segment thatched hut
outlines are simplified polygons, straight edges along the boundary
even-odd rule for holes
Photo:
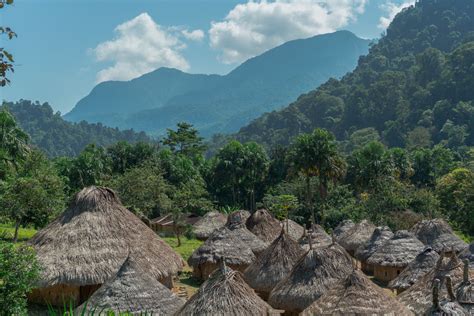
[[[446,279],[446,286],[449,298],[440,298],[440,291],[441,283],[439,279],[435,279],[433,283],[432,298],[432,305],[427,311],[423,313],[424,315],[435,316],[444,316],[448,315],[455,316],[468,316],[468,313],[464,309],[455,299],[452,288],[452,282],[449,276]]]
[[[396,299],[388,294],[381,288],[368,279],[361,271],[354,270],[351,274],[341,281],[332,286],[329,290],[302,312],[300,315],[306,316],[317,315],[393,315],[412,315],[413,313]]]
[[[472,314],[474,314],[474,282],[471,282],[469,276],[469,262],[466,258],[463,262],[463,281],[458,287],[456,291],[456,298],[461,305],[465,309]]]
[[[244,272],[244,278],[249,285],[262,297],[266,299],[273,288],[288,275],[295,264],[304,253],[299,244],[282,229],[280,235]]]
[[[78,304],[83,302],[100,286],[116,274],[132,249],[136,260],[148,262],[149,266],[147,273],[167,286],[172,288],[172,278],[184,265],[182,258],[137,217],[123,206],[115,192],[108,188],[92,186],[84,189],[77,194],[66,211],[46,227],[38,232],[29,242],[36,252],[37,259],[41,267],[41,274],[37,287],[28,298],[32,301],[39,303],[47,302],[53,305],[63,306],[64,300],[71,300]]]
[[[287,221],[285,220],[281,221],[281,225],[284,227],[290,237],[291,236],[294,240],[298,241],[301,237],[302,238],[305,233],[305,228],[296,222],[290,219],[288,219],[288,230],[287,227]]]
[[[207,213],[198,221],[193,225],[193,231],[197,239],[201,240],[205,240],[217,229],[221,228],[226,224],[227,220],[227,216],[219,212],[215,211],[212,211]]]
[[[384,282],[388,282],[396,278],[400,274],[403,269],[407,267],[410,262],[414,260],[419,253],[424,249],[425,245],[412,234],[407,231],[397,231],[391,239],[386,242],[376,251],[371,255],[366,262],[374,267],[374,277],[380,281]]]
[[[185,301],[179,297],[147,273],[148,267],[141,267],[140,264],[132,259],[128,258],[122,266],[115,277],[109,280],[103,285],[90,297],[86,303],[76,309],[78,315],[85,311],[87,315],[93,311],[113,312],[118,315],[121,312],[127,312],[131,314],[141,314],[172,315],[180,308],[184,305]]]
[[[246,224],[248,230],[265,242],[270,243],[274,241],[279,236],[281,229],[280,221],[279,221],[271,214],[267,210],[263,209],[259,209],[252,213],[250,217],[247,219]]]
[[[415,259],[394,279],[389,282],[388,287],[391,289],[395,290],[399,293],[403,292],[414,284],[427,273],[433,269],[438,261],[440,257],[437,252],[430,247],[426,247],[426,249],[417,255]]]
[[[332,244],[333,242],[332,238],[326,232],[322,226],[316,224],[312,224],[311,228],[300,240],[300,244],[302,248],[306,251],[310,249],[310,237],[311,239],[311,248],[323,248],[328,246]]]
[[[182,214],[181,218],[178,224],[176,224],[173,218],[172,214],[165,214],[165,215],[149,220],[149,227],[162,236],[171,236],[175,235],[176,230],[185,231],[188,226],[193,226],[196,222],[200,220],[200,217],[194,214]]]
[[[460,258],[469,260],[469,261],[471,265],[474,265],[474,242],[470,242],[472,243],[462,251],[459,255]]]
[[[358,248],[355,252],[354,257],[361,262],[361,269],[365,272],[369,274],[373,274],[374,269],[372,265],[368,264],[367,263],[368,258],[376,251],[386,242],[393,237],[392,231],[386,226],[380,226],[375,229],[372,235],[368,241],[363,245]]]
[[[275,308],[284,310],[289,314],[301,312],[322,295],[337,282],[343,279],[353,271],[352,261],[349,255],[342,247],[337,244],[333,244],[325,248],[310,249],[296,264],[288,276],[276,285],[269,295],[269,304]]]
[[[442,219],[434,219],[430,220],[424,220],[416,224],[411,230],[419,240],[425,244],[430,246],[439,253],[443,252],[448,253],[452,251],[458,253],[466,248],[467,244],[454,234],[453,230],[447,222]]]
[[[343,221],[339,223],[337,227],[333,230],[333,234],[336,239],[340,238],[338,237],[340,236],[348,230],[352,228],[355,224],[352,220],[343,220]]]
[[[336,241],[350,254],[354,256],[356,250],[363,245],[368,242],[376,228],[373,224],[366,220],[362,220],[361,222],[356,224],[352,227],[343,233],[336,237]]]
[[[228,267],[221,261],[220,266],[199,289],[197,293],[193,295],[181,309],[177,312],[176,316],[184,315],[189,316],[196,315],[263,315],[278,315],[280,314],[259,297],[249,285],[245,283],[240,273]]]
[[[241,225],[245,225],[245,224],[247,220],[250,216],[251,215],[249,211],[243,210],[237,210],[239,211],[235,211],[228,215],[226,225],[230,227]]]

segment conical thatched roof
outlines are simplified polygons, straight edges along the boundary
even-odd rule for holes
[[[298,243],[282,230],[281,229],[281,234],[246,270],[244,274],[244,278],[250,286],[258,292],[264,293],[268,293],[282,280],[288,275],[295,264],[304,253]]]
[[[265,242],[270,243],[278,237],[280,233],[281,229],[280,222],[275,218],[265,209],[261,209],[256,211],[247,219],[246,224],[248,230]]]
[[[302,238],[305,233],[305,228],[291,219],[288,219],[288,231],[286,225],[286,220],[282,220],[281,225],[285,228],[285,232],[287,230],[288,235],[292,237],[293,239],[297,241],[301,238]]]
[[[442,285],[448,275],[452,278],[453,288],[457,288],[462,281],[463,277],[463,266],[461,261],[456,256],[446,257],[441,256],[438,261],[435,267],[421,278],[412,286],[398,296],[399,300],[403,303],[416,314],[424,314],[432,305],[431,295],[434,282],[435,279],[439,279]],[[440,297],[448,297],[446,287],[441,287],[440,293]],[[470,274],[471,278],[474,274],[471,270]]]
[[[277,284],[270,294],[268,302],[275,308],[282,309],[288,312],[301,312],[322,295],[337,282],[343,279],[353,271],[352,261],[350,256],[343,248],[336,244],[333,244],[325,248],[315,249],[309,250],[296,264],[288,276],[288,277]]]
[[[343,220],[345,221],[340,222],[338,226],[333,230],[333,235],[334,235],[336,239],[344,233],[353,227],[356,224],[351,220]]]
[[[373,233],[376,228],[373,224],[366,220],[364,220],[359,223],[355,225],[343,233],[336,237],[337,242],[345,249],[350,252],[353,253],[361,246],[365,244],[371,237]]]
[[[307,251],[310,248],[309,243],[309,238],[311,238],[311,247],[314,248],[323,248],[328,246],[332,244],[332,239],[320,225],[314,224],[313,224],[310,229],[305,236],[300,239],[300,244],[303,249]]]
[[[175,312],[184,305],[185,301],[180,298],[159,282],[147,273],[148,267],[142,267],[131,259],[127,259],[118,272],[117,275],[108,281],[103,285],[90,297],[86,303],[76,309],[78,315],[84,310],[85,305],[87,314],[93,310],[97,311],[112,312],[116,313],[127,312],[134,314],[146,313],[160,315],[174,315]]]
[[[413,313],[396,299],[388,294],[381,288],[368,279],[361,271],[354,270],[351,274],[331,287],[328,291],[301,313],[302,316],[321,315],[412,315]]]
[[[193,225],[193,230],[196,238],[201,240],[205,240],[217,229],[221,228],[226,224],[227,220],[227,216],[219,212],[215,211],[212,211],[207,213],[197,222]]]
[[[157,279],[162,279],[176,273],[182,269],[184,262],[180,256],[137,217],[123,206],[115,192],[110,189],[102,187],[88,187],[79,192],[75,197],[66,211],[46,227],[37,233],[28,243],[33,246],[42,269],[38,287],[44,287],[58,284],[83,285],[102,284],[116,274],[132,248],[138,260],[147,262],[150,268],[147,273]]]
[[[463,262],[463,279],[461,283],[458,287],[456,291],[456,297],[458,301],[465,309],[474,314],[474,281],[471,281],[469,275],[469,262],[466,258]]]
[[[399,274],[396,278],[389,282],[388,287],[392,289],[402,290],[406,290],[418,281],[422,277],[432,269],[434,268],[436,264],[439,259],[439,254],[430,247],[427,247],[424,251],[417,255],[415,259]]]
[[[209,278],[178,312],[175,316],[184,315],[234,315],[238,316],[257,315],[276,315],[275,311],[264,301],[259,297],[249,285],[245,283],[240,273],[222,265]]]
[[[387,241],[393,237],[392,231],[386,226],[380,226],[375,229],[372,235],[368,241],[357,249],[355,253],[355,258],[361,261],[365,261],[379,248]]]
[[[230,227],[240,226],[244,225],[244,227],[247,220],[250,217],[251,213],[245,210],[238,210],[228,215],[226,225]]]
[[[433,219],[431,220],[424,220],[416,224],[411,230],[420,241],[427,245],[430,245],[433,249],[439,253],[444,252],[448,252],[452,251],[459,252],[463,250],[467,247],[467,244],[455,235],[448,223],[442,219]]]
[[[449,298],[444,298],[440,297],[440,291],[441,283],[439,279],[433,280],[432,301],[431,307],[427,311],[423,313],[424,315],[435,316],[444,316],[448,315],[455,316],[468,316],[467,312],[455,299],[452,288],[452,282],[449,276],[446,279],[447,286],[446,287],[449,294]]]
[[[471,265],[474,265],[474,242],[473,242],[461,252],[459,256],[462,259],[467,259],[469,260]]]
[[[414,260],[419,253],[425,248],[424,244],[420,241],[411,233],[401,230],[403,231],[397,231],[391,239],[386,242],[376,251],[371,255],[367,261],[369,264],[379,266],[404,267]]]

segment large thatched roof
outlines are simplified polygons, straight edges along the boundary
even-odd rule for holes
[[[265,242],[270,243],[278,237],[280,233],[281,229],[280,223],[274,216],[264,209],[256,210],[247,220],[246,223],[248,230]]]
[[[386,242],[370,256],[367,262],[372,265],[380,266],[401,267],[407,266],[425,247],[423,243],[416,238],[413,234],[406,231],[397,231],[391,239]]]
[[[454,234],[452,229],[447,222],[442,219],[434,219],[430,220],[424,220],[416,224],[411,230],[420,241],[427,245],[430,245],[433,249],[439,253],[444,252],[448,252],[452,251],[459,252],[463,250],[467,247],[467,244]]]
[[[202,284],[197,293],[191,297],[185,305],[178,311],[177,316],[182,315],[190,316],[193,315],[234,315],[238,316],[255,315],[276,315],[275,311],[264,301],[259,297],[249,285],[245,283],[240,273],[229,268],[230,267],[222,266],[214,272],[206,282]]]
[[[305,251],[309,250],[310,248],[309,242],[311,241],[311,248],[321,248],[329,246],[333,243],[332,239],[320,225],[313,224],[308,232],[300,240],[300,244]],[[311,238],[311,240],[308,239]]]
[[[148,274],[158,279],[166,278],[182,269],[184,262],[180,256],[137,217],[123,206],[115,192],[110,189],[102,187],[88,187],[79,192],[73,200],[67,210],[45,228],[39,231],[28,243],[34,247],[39,262],[42,268],[40,280],[38,286],[43,287],[59,284],[77,285],[102,284],[116,274],[132,248],[136,260],[146,262],[149,266]]]
[[[283,227],[287,230],[288,235],[292,237],[294,240],[298,241],[305,233],[305,228],[291,219],[288,219],[288,230],[287,227],[287,221],[283,220],[281,223]]]
[[[348,253],[340,246],[335,243],[325,248],[311,249],[296,263],[289,276],[277,284],[270,294],[268,302],[274,307],[290,312],[300,312],[307,307],[322,295],[338,281],[343,279],[353,271],[352,260]]]
[[[412,315],[411,311],[397,300],[371,281],[360,271],[354,270],[351,274],[331,287],[328,291],[301,313],[302,316],[321,315]]]
[[[368,241],[357,249],[355,253],[355,258],[361,261],[365,261],[379,248],[387,241],[393,237],[392,231],[386,226],[380,226],[375,229],[372,235]]]
[[[81,306],[77,308],[78,315],[86,308],[86,314],[94,310],[99,311],[119,313],[120,312],[127,312],[135,314],[145,313],[160,315],[173,315],[178,309],[184,305],[185,301],[177,296],[167,288],[147,273],[148,267],[142,267],[131,259],[127,259],[118,272],[116,276],[111,279],[104,284]]]
[[[436,263],[439,259],[439,254],[430,247],[427,247],[424,251],[417,255],[415,259],[399,274],[396,278],[389,282],[388,287],[392,289],[402,290],[406,290],[418,281],[422,277],[432,269],[435,267]]]
[[[364,220],[356,224],[352,227],[343,233],[336,237],[337,242],[344,248],[348,251],[352,253],[356,251],[359,247],[365,244],[371,237],[373,233],[376,228],[373,224],[366,220]]]
[[[215,230],[221,228],[226,224],[227,220],[227,216],[219,212],[215,211],[212,211],[207,213],[198,221],[193,225],[193,231],[197,239],[203,240],[207,239]]]
[[[298,243],[282,230],[281,229],[281,234],[246,270],[244,274],[244,278],[250,286],[259,292],[269,293],[276,285],[288,275],[295,264],[304,253]]]
[[[444,316],[448,315],[455,316],[468,316],[468,314],[459,303],[455,301],[452,286],[452,281],[449,275],[446,279],[446,287],[449,294],[449,298],[440,297],[441,280],[437,279],[433,281],[432,297],[431,295],[432,302],[431,306],[427,311],[423,313],[424,315],[435,316]]]
[[[340,222],[337,227],[333,230],[333,235],[334,235],[336,239],[348,230],[352,228],[355,224],[352,220],[345,220],[341,222]]]
[[[470,312],[474,315],[474,280],[471,282],[469,275],[469,262],[466,258],[463,262],[463,279],[456,291],[456,297],[459,303]]]

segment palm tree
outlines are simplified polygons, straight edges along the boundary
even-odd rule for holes
[[[0,112],[0,162],[2,166],[0,168],[0,179],[4,179],[6,175],[6,170],[9,166],[13,166],[16,170],[18,167],[18,162],[24,159],[29,150],[28,144],[29,136],[22,130],[18,126],[13,116],[5,109]]]

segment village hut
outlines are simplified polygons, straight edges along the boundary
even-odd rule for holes
[[[293,268],[288,276],[276,285],[269,295],[269,304],[275,308],[283,310],[288,314],[293,314],[301,312],[322,295],[328,291],[334,284],[343,279],[353,271],[353,267],[350,255],[338,244],[333,244],[325,248],[314,249],[312,248],[302,257],[298,261]]]
[[[247,219],[250,217],[251,213],[245,210],[238,210],[228,215],[226,225],[230,227],[245,225]]]
[[[312,224],[311,228],[300,240],[300,244],[302,248],[306,251],[310,249],[310,237],[311,239],[311,248],[323,248],[328,246],[332,244],[333,242],[332,238],[326,232],[322,226],[316,224]]]
[[[173,276],[183,268],[184,262],[180,256],[136,216],[126,209],[121,203],[117,195],[113,190],[103,187],[88,187],[77,193],[66,211],[46,227],[38,232],[28,243],[34,248],[41,270],[41,274],[35,290],[29,295],[30,301],[42,304],[46,303],[62,306],[64,301],[72,301],[78,304],[83,302],[104,283],[116,274],[132,248],[137,261],[148,262],[149,266],[147,273],[170,288],[173,286]]]
[[[455,301],[454,295],[452,289],[452,282],[449,276],[446,279],[446,287],[449,294],[449,298],[440,299],[440,289],[441,283],[439,279],[435,279],[433,283],[432,298],[432,305],[427,311],[422,314],[432,316],[444,316],[448,315],[455,316],[468,316],[468,314],[459,303]]]
[[[151,227],[154,231],[158,233],[162,236],[170,236],[174,235],[177,230],[181,231],[185,231],[188,227],[193,225],[200,220],[200,217],[194,214],[182,214],[180,221],[176,224],[173,218],[173,214],[165,214],[165,215],[155,218],[149,221],[150,223],[149,227]]]
[[[274,241],[279,236],[281,229],[280,221],[279,221],[271,214],[267,210],[263,209],[259,209],[252,213],[250,217],[247,219],[246,224],[248,230],[265,242],[270,243]]]
[[[301,313],[302,316],[321,315],[389,315],[393,316],[404,315],[413,315],[413,313],[396,299],[390,295],[370,280],[360,271],[354,270],[349,276],[335,284],[324,294]]]
[[[333,234],[336,239],[340,238],[338,237],[340,236],[348,230],[352,228],[355,224],[352,220],[343,220],[343,221],[339,223],[337,227],[333,230]]]
[[[302,238],[305,233],[305,228],[296,222],[290,219],[286,220],[281,221],[281,225],[284,227],[287,234],[297,241],[301,238]],[[287,226],[288,223],[288,228]]]
[[[432,306],[431,295],[433,285],[436,279],[440,280],[441,284],[443,284],[448,276],[450,276],[453,284],[453,288],[457,288],[463,279],[463,267],[462,263],[457,256],[452,254],[447,257],[442,253],[435,267],[421,278],[412,286],[398,296],[399,300],[417,315],[426,313],[427,310]],[[440,297],[447,297],[448,295],[446,287],[441,287],[439,294]],[[474,274],[473,271],[469,271],[469,277],[473,278]]]
[[[426,247],[425,250],[418,254],[414,260],[394,279],[389,282],[388,287],[393,290],[395,290],[399,293],[403,292],[414,284],[427,273],[433,269],[438,261],[440,257],[437,252],[430,247]]]
[[[352,227],[343,233],[336,237],[336,241],[350,254],[354,256],[356,250],[363,245],[368,242],[376,228],[373,224],[366,220],[362,220],[361,222],[356,224]]]
[[[366,262],[374,267],[374,277],[380,281],[384,282],[388,282],[396,278],[401,272],[404,269],[408,266],[425,247],[423,243],[416,238],[413,234],[403,230],[395,233],[393,237],[382,245],[379,249],[372,254]]]
[[[372,235],[368,241],[357,249],[354,255],[355,258],[361,262],[361,269],[365,272],[369,274],[373,274],[374,269],[372,265],[367,264],[368,258],[376,251],[387,241],[393,237],[392,231],[386,226],[380,226],[375,229]]]
[[[469,246],[464,249],[459,255],[460,258],[469,260],[470,264],[473,265],[474,265],[474,242],[472,242]]]
[[[128,257],[114,278],[107,281],[89,298],[87,302],[80,306],[76,309],[77,315],[82,315],[83,311],[87,315],[92,314],[93,311],[103,311],[103,313],[109,315],[110,311],[117,315],[121,313],[126,312],[132,315],[138,314],[173,315],[184,305],[185,301],[179,297],[170,290],[147,273],[148,267],[143,266]]]
[[[282,229],[280,235],[245,271],[244,278],[249,285],[262,297],[266,299],[273,288],[288,275],[295,264],[304,253],[299,244]]]
[[[198,221],[193,225],[193,232],[197,239],[201,240],[205,240],[217,229],[221,228],[226,224],[227,220],[227,216],[219,212],[215,211],[212,211],[207,213]]]
[[[442,219],[434,219],[430,220],[424,220],[414,225],[414,226],[411,230],[419,240],[425,244],[430,246],[439,253],[443,252],[448,253],[452,251],[458,253],[466,248],[468,245],[458,237],[454,233],[452,229],[448,223]]]
[[[474,314],[474,282],[471,282],[469,276],[469,262],[466,258],[463,262],[463,281],[459,286],[456,291],[456,296],[457,300],[461,305],[465,309],[472,314]]]
[[[279,315],[280,313],[274,309],[258,296],[252,288],[245,282],[240,273],[226,266],[225,261],[221,259],[220,266],[199,289],[197,293],[193,295],[181,309],[177,312],[176,316],[209,315],[234,315],[238,316],[255,315]]]

